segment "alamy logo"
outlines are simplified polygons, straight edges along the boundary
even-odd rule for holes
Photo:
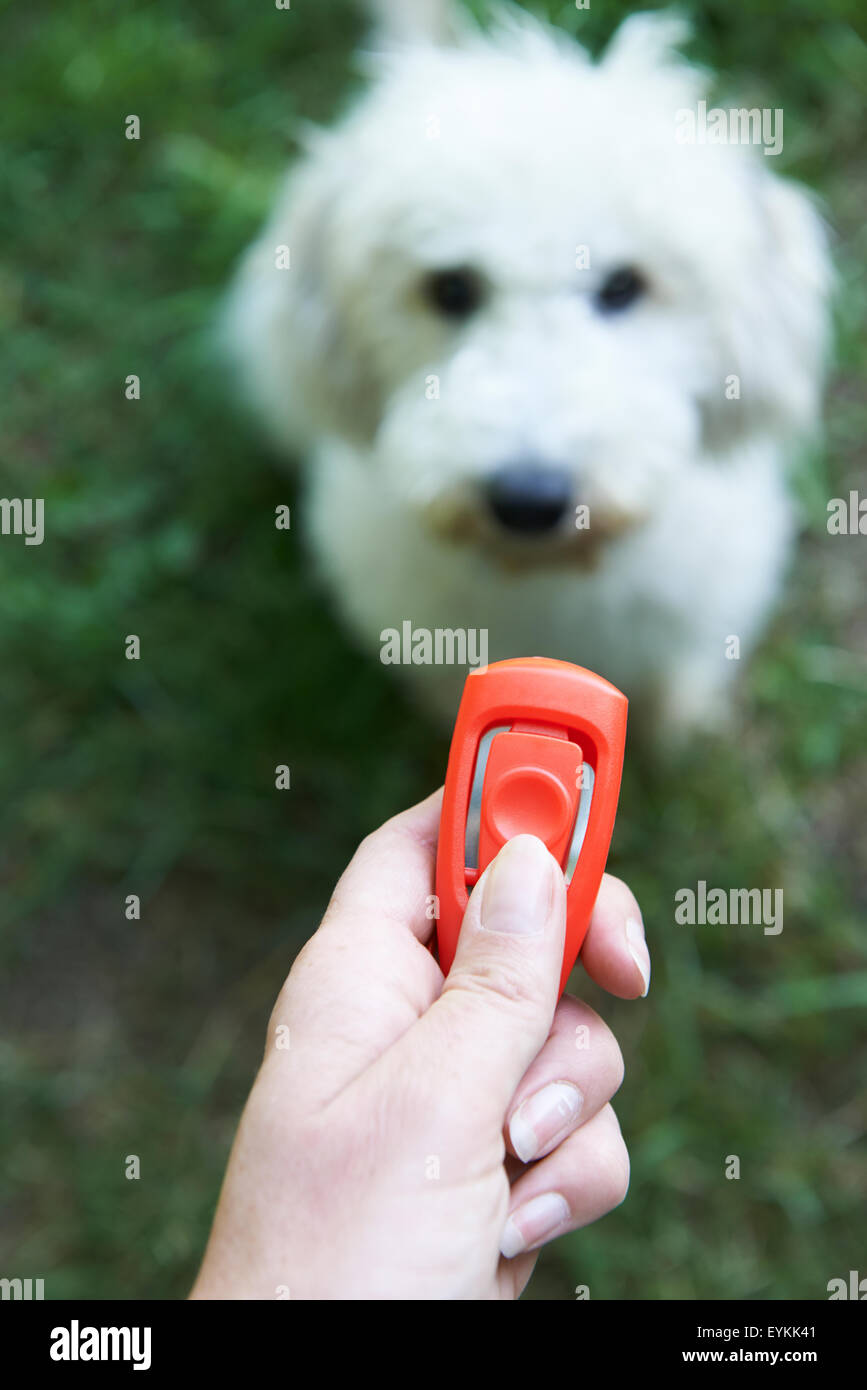
[[[400,630],[393,628],[383,629],[380,635],[381,645],[380,658],[383,664],[450,665],[486,667],[488,663],[488,629],[414,629],[410,620],[404,620]]]
[[[834,498],[827,503],[828,518],[826,523],[828,533],[833,535],[850,534],[867,535],[867,498],[862,499],[857,490],[850,490],[848,499]]]
[[[25,545],[41,545],[44,538],[44,499],[2,498],[0,502],[0,536],[24,536]]]
[[[783,109],[736,108],[728,110],[717,108],[708,109],[706,101],[702,100],[697,103],[697,109],[679,108],[675,115],[675,137],[679,144],[705,145],[722,144],[751,144],[763,146],[764,156],[777,156],[783,148]]]
[[[675,892],[675,922],[680,925],[763,925],[765,935],[777,935],[783,930],[783,889],[708,889],[706,881],[700,880],[695,888],[681,888]]]
[[[850,1270],[848,1282],[841,1277],[831,1279],[826,1286],[830,1301],[843,1300],[867,1301],[867,1277],[861,1279],[857,1270]]]
[[[0,1278],[0,1300],[21,1300],[25,1301],[44,1300],[44,1279]]]
[[[56,1361],[132,1361],[134,1370],[148,1370],[151,1365],[151,1327],[102,1327],[88,1326],[80,1327],[78,1319],[73,1319],[69,1327],[57,1326],[51,1330],[50,1358]]]

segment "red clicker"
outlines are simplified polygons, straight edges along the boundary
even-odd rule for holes
[[[627,699],[618,689],[593,672],[565,662],[535,657],[500,662],[471,673],[466,680],[449,754],[437,854],[436,889],[439,902],[438,943],[440,964],[445,974],[450,970],[470,889],[505,842],[517,834],[530,833],[540,837],[563,868],[567,881],[567,925],[560,989],[562,993],[585,936],[606,863],[617,808],[626,731]]]

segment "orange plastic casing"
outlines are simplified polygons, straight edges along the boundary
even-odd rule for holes
[[[446,974],[452,965],[470,889],[507,839],[522,832],[541,837],[565,871],[581,796],[583,764],[590,763],[594,776],[589,815],[578,859],[567,888],[567,925],[560,988],[561,994],[583,943],[607,859],[619,794],[626,729],[627,699],[617,688],[589,670],[563,662],[537,657],[498,662],[467,676],[450,749],[440,826],[436,874],[439,964]],[[482,789],[477,867],[466,865],[466,828],[480,741],[493,728],[505,730],[494,735],[489,748]]]

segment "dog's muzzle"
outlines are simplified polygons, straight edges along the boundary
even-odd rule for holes
[[[427,529],[439,539],[452,545],[474,545],[497,567],[509,571],[567,566],[587,570],[595,568],[607,544],[646,521],[646,514],[598,508],[589,496],[583,510],[590,519],[579,526],[576,503],[583,501],[574,470],[529,461],[504,466],[472,484],[467,478],[461,484],[430,499],[421,512]]]

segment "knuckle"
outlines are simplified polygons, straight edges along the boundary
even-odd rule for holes
[[[607,891],[619,898],[623,906],[624,910],[640,916],[640,907],[633,891],[625,881],[617,876],[606,873],[604,876],[603,885]]]
[[[615,1171],[612,1178],[612,1192],[613,1196],[612,1207],[620,1206],[627,1196],[630,1184],[631,1173],[629,1156],[624,1143],[619,1159],[615,1161],[614,1166]]]
[[[574,1028],[586,1028],[590,1046],[589,1052],[577,1055],[591,1058],[602,1096],[607,1100],[619,1090],[625,1077],[625,1065],[623,1055],[616,1037],[609,1027],[593,1009],[576,1000],[570,1000],[567,1008],[563,1009],[561,1004],[561,1019],[560,1028],[571,1045]]]
[[[613,1110],[608,1106],[606,1110],[610,1119],[610,1135],[607,1141],[604,1168],[604,1184],[607,1209],[610,1210],[622,1204],[628,1193],[631,1173],[629,1154]]]
[[[625,1064],[622,1052],[612,1033],[608,1042],[609,1063],[611,1078],[610,1085],[610,1095],[614,1095],[622,1086],[625,1075]]]
[[[461,970],[451,977],[447,988],[459,990],[465,995],[475,999],[483,1006],[496,1002],[512,1009],[530,1011],[537,1007],[540,995],[540,983],[537,972],[525,958],[517,958],[503,952],[496,960],[484,959],[474,961],[471,970]]]

